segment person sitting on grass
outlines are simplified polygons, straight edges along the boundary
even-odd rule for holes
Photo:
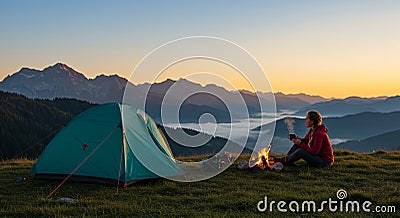
[[[305,121],[305,126],[310,129],[305,137],[303,138],[296,136],[291,140],[294,144],[286,156],[281,158],[276,158],[274,162],[280,162],[285,165],[294,165],[294,161],[295,162],[303,158],[310,166],[319,167],[325,167],[333,165],[334,159],[333,151],[328,134],[328,129],[322,123],[322,117],[320,113],[316,111],[308,111]]]

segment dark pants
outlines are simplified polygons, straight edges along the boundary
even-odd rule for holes
[[[326,167],[331,165],[331,163],[321,158],[321,157],[317,155],[313,155],[304,149],[296,145],[293,145],[292,147],[285,158],[285,162],[288,164],[291,164],[301,159],[305,160],[310,166],[319,167]]]

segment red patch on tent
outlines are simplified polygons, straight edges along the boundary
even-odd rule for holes
[[[83,151],[84,150],[89,146],[87,144],[83,144],[82,147]]]

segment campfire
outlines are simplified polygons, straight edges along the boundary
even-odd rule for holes
[[[246,170],[249,169],[252,171],[256,170],[256,171],[269,169],[272,170],[278,171],[278,172],[282,170],[283,166],[282,164],[278,162],[276,163],[272,160],[269,159],[269,153],[271,149],[271,145],[270,145],[266,148],[261,149],[258,153],[258,156],[255,158],[254,156],[249,162],[245,160],[240,161],[237,167],[242,170]]]
[[[266,169],[273,165],[275,163],[271,160],[269,160],[269,153],[271,149],[271,145],[269,145],[268,148],[264,148],[262,149],[258,152],[258,156],[257,158],[253,158],[252,163],[255,163],[254,164],[253,168],[254,167],[256,166],[262,169]]]

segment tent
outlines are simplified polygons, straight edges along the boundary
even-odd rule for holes
[[[156,173],[147,167],[146,162],[156,163],[164,178],[182,175],[183,171],[177,166],[170,148],[164,136],[158,129],[153,119],[141,110],[125,104],[115,103],[110,103],[93,107],[79,114],[58,133],[47,146],[29,173],[39,178],[63,179],[70,175],[70,180],[81,181],[91,181],[105,183],[118,183],[126,185],[131,182],[139,180],[159,177],[160,173]]]

